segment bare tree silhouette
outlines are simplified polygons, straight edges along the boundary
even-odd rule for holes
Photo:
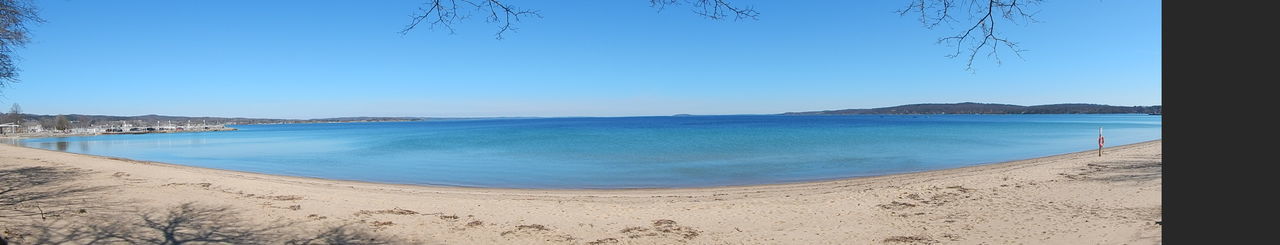
[[[83,186],[75,180],[84,177],[87,171],[67,168],[40,166],[34,167],[16,166],[0,163],[0,245],[12,242],[16,244],[154,244],[165,245],[200,244],[408,244],[400,238],[376,234],[363,226],[349,224],[313,229],[298,222],[279,219],[265,222],[256,222],[245,219],[245,215],[228,206],[215,206],[189,202],[162,209],[140,209],[135,206],[105,198],[111,186]]]
[[[407,242],[395,237],[379,235],[372,232],[365,227],[348,224],[344,224],[324,229],[315,234],[298,238],[285,242],[285,244],[294,245],[318,245],[327,244],[331,245],[344,244],[367,244],[372,245],[395,244],[406,244]]]
[[[161,215],[155,215],[150,212],[141,212],[139,225],[142,229],[125,239],[134,243],[176,245],[191,243],[257,244],[264,244],[274,235],[273,233],[285,225],[255,226],[241,219],[241,214],[225,206],[210,206],[191,203],[184,203],[172,208]]]
[[[25,223],[23,233],[13,241],[34,244],[143,244],[166,245],[199,244],[279,244],[302,245],[352,244],[409,244],[398,237],[377,234],[360,225],[346,224],[319,229],[309,229],[300,223],[280,220],[258,223],[243,219],[245,215],[228,206],[215,206],[189,202],[177,205],[164,210],[137,210],[130,212],[49,220],[35,220]]]
[[[427,24],[430,30],[441,26],[452,34],[455,30],[454,25],[471,17],[473,13],[481,13],[487,23],[494,23],[498,26],[498,30],[495,34],[495,39],[503,39],[506,32],[519,30],[515,25],[527,18],[541,18],[539,11],[530,9],[520,8],[500,0],[430,0],[420,7],[412,17],[410,23],[401,30],[400,34],[405,34],[423,24]],[[756,19],[759,13],[752,8],[736,6],[725,0],[650,0],[650,5],[660,11],[669,6],[687,4],[692,7],[694,13],[716,20],[724,19],[731,15],[736,19]]]
[[[227,207],[201,205],[193,203],[184,203],[166,210],[141,210],[133,212],[137,216],[125,215],[100,215],[87,217],[31,222],[27,225],[32,231],[28,240],[35,244],[117,244],[121,243],[138,244],[174,245],[187,244],[268,244],[271,239],[277,236],[273,233],[283,225],[258,226],[240,219],[240,215]]]
[[[134,243],[127,239],[133,236],[134,231],[130,225],[119,220],[94,216],[88,217],[72,218],[47,221],[34,221],[25,223],[26,228],[25,233],[15,237],[15,241],[29,242],[31,244],[109,244]]]
[[[68,213],[75,213],[85,209],[102,209],[109,208],[114,204],[98,199],[96,194],[109,188],[104,186],[89,187],[77,185],[73,182],[77,177],[83,175],[82,171],[62,169],[50,167],[27,167],[5,168],[0,164],[0,223],[16,221],[33,218],[47,219],[51,216],[56,216]]]
[[[973,21],[962,31],[955,35],[943,37],[936,40],[940,44],[955,45],[956,51],[945,56],[949,58],[967,57],[966,70],[973,71],[973,62],[979,53],[986,52],[987,56],[995,60],[997,64],[1001,63],[999,52],[1002,46],[1021,59],[1021,52],[1026,51],[1019,47],[1016,42],[1011,41],[1000,33],[997,24],[1000,19],[1006,20],[1013,24],[1038,22],[1034,17],[1036,12],[1033,8],[1040,4],[1042,0],[970,0],[966,1],[948,0],[911,0],[910,5],[896,12],[903,16],[911,14],[919,14],[919,21],[927,28],[931,29],[943,23],[956,22],[960,21],[955,18],[957,14],[967,15],[968,21]]]
[[[522,9],[496,0],[431,0],[418,10],[418,14],[414,15],[409,25],[402,29],[401,33],[405,34],[424,22],[429,23],[429,28],[433,29],[438,26],[443,27],[453,34],[454,30],[453,25],[470,17],[472,12],[480,12],[484,14],[486,23],[498,23],[499,30],[495,34],[495,38],[502,39],[505,32],[518,30],[512,24],[520,22],[522,17],[532,17],[541,18],[540,14],[535,10]]]
[[[42,22],[43,20],[38,17],[35,9],[28,0],[0,0],[0,88],[2,88],[8,83],[17,82],[19,68],[15,67],[14,58],[11,54],[15,48],[24,46],[30,39],[27,23]]]
[[[919,21],[928,29],[932,29],[944,23],[962,22],[955,17],[963,15],[970,24],[958,34],[939,38],[938,43],[956,46],[956,51],[945,56],[949,58],[966,57],[965,70],[973,71],[973,63],[978,54],[984,52],[998,64],[1002,63],[999,54],[1002,46],[1021,59],[1021,53],[1025,50],[999,32],[998,21],[1002,19],[1014,24],[1036,22],[1034,8],[1040,4],[1041,0],[910,0],[908,6],[896,12],[900,15],[919,14]],[[400,34],[405,34],[426,22],[432,30],[439,25],[454,34],[453,25],[468,18],[472,12],[479,12],[484,14],[487,23],[496,23],[499,29],[495,35],[497,39],[503,39],[503,33],[516,30],[515,24],[519,23],[523,17],[543,17],[537,10],[518,8],[499,0],[430,0],[412,16],[411,23],[401,30]],[[760,13],[750,6],[739,6],[728,0],[649,0],[650,6],[661,11],[669,6],[689,5],[694,13],[715,20],[722,20],[731,17],[736,20],[748,19],[757,20]]]
[[[721,0],[650,0],[650,6],[661,11],[668,6],[672,6],[681,5],[682,3],[691,5],[693,13],[715,20],[719,20],[726,19],[731,13],[735,20],[748,19],[757,20],[760,13],[749,6],[742,7],[733,5],[729,1]]]
[[[22,224],[56,222],[70,216],[76,216],[91,212],[107,212],[118,209],[118,203],[99,198],[110,187],[100,186],[87,187],[77,184],[75,180],[84,175],[85,171],[47,167],[15,167],[0,163],[0,230],[0,244],[7,243],[6,239],[23,234],[17,230]],[[44,244],[49,242],[36,242],[35,244]]]
[[[999,50],[1002,46],[1020,58],[1023,50],[1014,42],[1002,35],[998,30],[997,21],[1001,19],[1014,23],[1034,23],[1034,8],[1043,0],[909,0],[908,6],[898,11],[899,15],[919,14],[921,23],[931,29],[943,23],[959,21],[954,17],[958,14],[967,15],[972,24],[959,34],[940,38],[937,42],[956,46],[956,51],[945,56],[950,58],[967,57],[966,70],[973,71],[973,62],[979,53],[983,52],[1000,64]],[[399,32],[405,34],[425,23],[431,29],[441,27],[454,34],[454,25],[469,18],[475,13],[483,14],[485,22],[498,24],[495,39],[503,39],[507,31],[518,31],[517,24],[526,19],[543,17],[538,10],[521,8],[500,0],[429,0],[412,15],[410,23]],[[28,0],[0,0],[0,88],[17,81],[18,70],[11,55],[13,49],[24,45],[30,40],[27,24],[43,21]],[[661,11],[669,6],[688,5],[694,13],[714,20],[722,20],[732,16],[735,20],[748,19],[757,20],[760,13],[750,6],[740,6],[728,0],[649,0],[650,6]]]

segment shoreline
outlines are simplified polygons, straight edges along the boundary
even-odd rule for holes
[[[1014,161],[921,172],[808,182],[716,187],[625,189],[516,189],[407,185],[275,175],[79,154],[0,144],[0,177],[38,170],[75,174],[46,188],[54,193],[69,193],[75,196],[0,207],[0,236],[23,245],[42,234],[20,224],[94,224],[94,220],[137,220],[139,215],[162,213],[188,203],[226,207],[247,223],[285,222],[298,229],[333,227],[360,228],[374,235],[400,238],[395,244],[775,244],[980,244],[984,243],[1079,244],[1159,244],[1162,239],[1161,140],[1105,148],[1101,158],[1093,150]],[[26,178],[0,178],[0,182],[21,181]],[[69,188],[86,188],[84,192],[61,192]]]
[[[488,190],[511,193],[518,192],[579,192],[648,191],[655,192],[689,190],[713,191],[720,190],[797,187],[852,182],[864,179],[889,178],[897,176],[908,177],[918,177],[930,175],[936,175],[955,174],[959,172],[980,171],[1002,168],[1012,167],[1016,165],[1047,161],[1056,159],[1073,157],[1077,155],[1097,153],[1097,150],[1087,150],[1060,154],[951,168],[867,176],[850,177],[805,181],[747,185],[733,185],[694,187],[681,187],[659,188],[646,187],[640,188],[517,188],[462,186],[394,183],[301,176],[262,173],[247,171],[202,167],[156,161],[140,160],[130,158],[95,155],[60,151],[15,145],[0,144],[0,146],[7,146],[58,153],[159,166],[180,169],[226,172],[221,174],[227,174],[239,176],[251,175],[255,178],[272,178],[295,179],[291,182],[335,182],[356,185],[382,185],[400,187],[421,187],[431,189],[452,189],[458,191],[468,190],[473,191]],[[1118,150],[1145,144],[1162,142],[1162,139],[1158,139],[1116,146],[1104,147],[1103,152]]]
[[[214,132],[231,131],[237,131],[238,129],[232,127],[224,126],[225,127],[206,129],[197,129],[177,131],[171,131],[167,130],[159,131],[144,131],[122,132],[106,132],[84,133],[42,133],[38,134],[32,133],[24,133],[18,134],[0,135],[0,139],[17,140],[47,138],[76,137],[87,137],[111,135],[129,135],[152,134],[192,133]]]

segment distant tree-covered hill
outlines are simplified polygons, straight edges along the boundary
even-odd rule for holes
[[[966,102],[967,103],[939,104],[916,104],[868,109],[850,109],[802,112],[792,112],[782,113],[786,115],[843,115],[866,114],[1123,114],[1130,113],[1153,114],[1160,114],[1162,109],[1160,105],[1152,106],[1117,106],[1093,104],[1057,104],[1028,106]]]

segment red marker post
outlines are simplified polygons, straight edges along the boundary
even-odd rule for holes
[[[1102,127],[1099,128],[1098,147],[1099,145],[1098,154],[1100,156],[1102,156],[1102,151],[1104,144],[1105,141],[1103,136],[1102,133]]]

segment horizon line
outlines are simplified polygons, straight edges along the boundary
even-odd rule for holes
[[[929,102],[931,103],[916,103],[882,107],[866,108],[854,108],[796,111],[768,113],[744,113],[722,114],[706,114],[676,113],[661,115],[622,115],[600,116],[573,115],[551,116],[348,116],[305,118],[277,118],[232,116],[228,117],[212,116],[191,116],[148,114],[128,116],[97,114],[47,114],[21,113],[26,115],[43,116],[73,115],[86,116],[127,117],[161,116],[166,117],[182,117],[197,118],[201,117],[227,119],[272,120],[296,120],[300,121],[353,118],[385,118],[428,119],[500,119],[507,118],[511,119],[528,118],[596,118],[619,117],[652,117],[675,116],[723,116],[746,115],[781,115],[789,113],[815,112],[849,110],[862,110],[886,108],[915,105],[946,105],[969,104],[1008,105],[1027,107],[1051,105],[1065,105],[1072,104],[1095,105],[1122,107],[1143,107],[1162,106],[1162,104],[1150,105],[1140,105],[1128,106],[1091,103],[1062,103],[1031,105],[1022,105],[998,103],[966,102],[944,103]]]

